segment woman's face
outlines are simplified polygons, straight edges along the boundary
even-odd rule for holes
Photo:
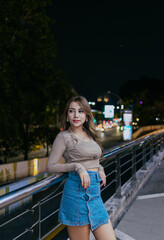
[[[70,103],[68,110],[68,114],[67,116],[71,126],[72,127],[78,128],[83,126],[84,122],[85,122],[87,117],[86,118],[86,114],[83,109],[79,104],[78,102],[74,102],[74,101]]]

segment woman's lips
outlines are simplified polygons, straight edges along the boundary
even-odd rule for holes
[[[81,120],[73,120],[74,123],[77,123]]]

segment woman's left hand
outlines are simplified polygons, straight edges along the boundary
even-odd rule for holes
[[[99,171],[100,177],[102,181],[101,186],[102,188],[102,186],[106,186],[106,176],[104,172],[105,171]]]

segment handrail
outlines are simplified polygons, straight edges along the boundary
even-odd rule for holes
[[[4,195],[0,197],[0,209],[2,209],[13,203],[25,198],[53,185],[63,180],[67,177],[67,174],[65,174],[61,176],[57,175],[53,175],[45,178],[41,180],[19,189]],[[118,154],[124,151],[130,147],[133,147],[139,144],[143,144],[145,140],[149,140],[163,132],[164,132],[164,130],[160,130],[150,135],[145,137],[141,137],[141,138],[137,140],[133,140],[132,142],[122,145],[111,150],[108,153],[104,154],[104,158],[110,157],[110,156]],[[104,160],[100,161],[103,162],[103,161]]]
[[[53,175],[45,178],[41,180],[24,187],[18,189],[0,197],[0,209],[2,209],[11,204],[18,201],[30,196],[51,186],[65,179],[66,178],[66,174],[65,174],[61,176],[57,175]]]
[[[149,139],[155,136],[160,134],[160,133],[164,132],[164,128],[163,130],[160,130],[147,136],[139,138],[139,139],[131,141],[130,143],[127,143],[117,147],[111,150],[110,149],[108,154],[107,152],[104,156],[104,158],[111,156],[115,154],[117,154],[123,151],[131,146],[132,147],[133,147],[139,144],[139,143],[143,144],[144,141]]]

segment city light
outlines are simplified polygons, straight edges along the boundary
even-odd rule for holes
[[[118,132],[120,130],[120,126],[118,126],[116,128]]]
[[[89,100],[89,105],[93,105],[94,107],[95,103],[96,102],[90,102]]]
[[[132,111],[128,110],[126,110],[123,115],[123,120],[124,124],[123,131],[123,138],[126,142],[126,140],[131,140],[132,138],[132,121],[133,117],[132,115]]]
[[[109,98],[108,97],[104,97],[104,102],[106,102],[106,104],[109,100]]]
[[[33,176],[37,175],[38,173],[38,158],[34,158],[36,159],[33,159]]]
[[[97,102],[101,102],[102,100],[101,96],[100,98],[99,96],[97,99]]]
[[[104,106],[105,114],[105,118],[113,118],[114,116],[114,108],[116,108],[112,105],[106,105]]]

